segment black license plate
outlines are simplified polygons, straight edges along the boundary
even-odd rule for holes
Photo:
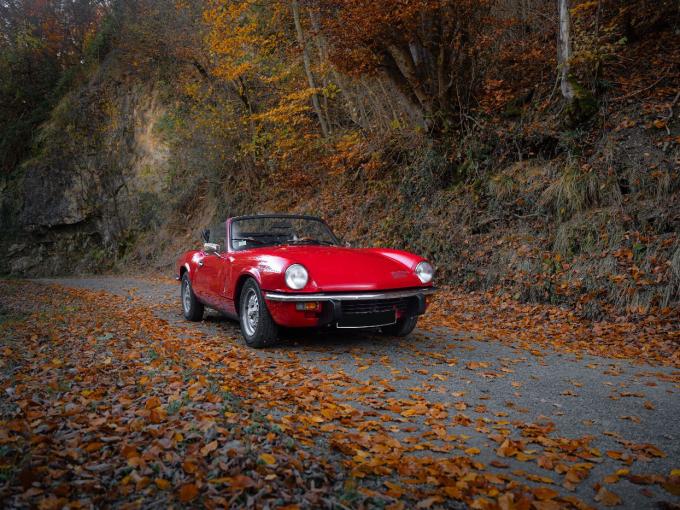
[[[349,328],[372,327],[394,324],[396,321],[395,311],[390,311],[362,314],[350,314],[344,315],[338,323],[338,328]]]

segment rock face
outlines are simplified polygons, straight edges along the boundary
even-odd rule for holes
[[[84,193],[81,183],[66,161],[60,166],[54,167],[44,166],[40,164],[26,166],[23,182],[24,204],[20,212],[19,223],[27,229],[43,227],[52,227],[56,225],[72,225],[83,221],[88,217],[88,212],[82,200]]]
[[[112,81],[98,77],[81,90],[64,98],[55,110],[51,119],[42,127],[41,145],[36,156],[22,165],[15,173],[0,180],[0,216],[2,220],[0,246],[0,274],[44,275],[105,270],[129,246],[137,232],[158,220],[155,216],[162,207],[167,186],[170,151],[156,126],[166,113],[158,94],[150,85],[137,83],[127,87],[106,85]]]

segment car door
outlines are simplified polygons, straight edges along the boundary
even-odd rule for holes
[[[194,291],[202,302],[216,308],[220,308],[225,281],[225,275],[228,274],[227,268],[228,264],[228,260],[226,256],[226,228],[224,222],[214,226],[209,229],[209,242],[220,245],[220,250],[216,253],[207,253],[201,250],[193,281]]]
[[[201,252],[201,256],[198,262],[194,277],[194,291],[201,301],[207,305],[214,306],[217,299],[217,296],[215,292],[216,286],[215,286],[221,272],[222,260],[218,254]]]

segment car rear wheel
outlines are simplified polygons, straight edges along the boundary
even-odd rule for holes
[[[404,337],[410,334],[415,328],[418,320],[418,316],[406,317],[408,318],[399,319],[395,324],[381,327],[381,330],[383,334],[390,336]]]
[[[255,280],[249,279],[244,285],[241,291],[239,303],[240,312],[239,317],[242,334],[247,345],[254,348],[262,348],[275,342],[278,336],[278,328],[276,324],[269,313],[259,286]]]
[[[181,286],[181,296],[183,313],[186,319],[192,321],[201,321],[204,314],[204,305],[198,300],[193,291],[188,273],[184,273],[182,277]]]

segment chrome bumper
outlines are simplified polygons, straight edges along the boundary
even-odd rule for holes
[[[423,288],[409,289],[392,291],[376,292],[331,293],[322,293],[294,294],[264,291],[264,298],[271,301],[290,302],[333,301],[381,300],[381,299],[404,298],[416,296],[421,296],[433,294],[437,289],[433,287],[425,287]]]

